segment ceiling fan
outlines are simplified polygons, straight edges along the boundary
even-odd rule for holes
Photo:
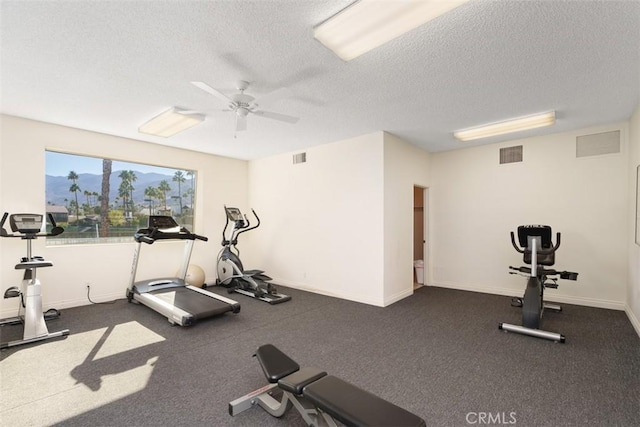
[[[247,129],[246,119],[249,114],[254,114],[263,117],[293,124],[297,122],[299,118],[283,114],[260,110],[258,108],[258,101],[253,96],[243,93],[249,86],[249,82],[240,80],[236,86],[239,92],[229,96],[203,82],[190,82],[195,86],[208,93],[228,103],[228,108],[222,111],[234,112],[236,116],[236,131],[243,131]],[[280,88],[263,96],[259,100],[261,104],[271,102],[277,99],[283,98],[291,95],[290,89],[284,88]]]

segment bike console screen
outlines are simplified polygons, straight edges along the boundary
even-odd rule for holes
[[[39,214],[14,214],[10,216],[10,223],[12,231],[22,233],[24,234],[37,233],[41,230],[43,222],[43,215]]]

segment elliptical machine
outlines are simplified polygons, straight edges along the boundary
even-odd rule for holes
[[[11,318],[0,320],[0,326],[23,323],[23,339],[7,342],[0,344],[1,349],[30,343],[70,334],[68,329],[50,333],[45,322],[60,316],[59,310],[51,309],[43,314],[42,307],[41,284],[36,277],[37,268],[52,267],[52,263],[39,256],[32,255],[32,240],[42,236],[55,236],[65,232],[62,227],[57,226],[52,215],[47,214],[52,227],[51,233],[40,233],[43,223],[43,215],[27,213],[9,215],[5,212],[0,223],[0,237],[7,237],[20,238],[27,241],[27,253],[14,268],[18,270],[25,270],[20,288],[14,286],[7,289],[4,294],[4,298],[20,297],[21,301],[18,311],[18,316]],[[12,235],[5,230],[4,225],[8,216],[9,216]]]
[[[261,300],[272,304],[276,304],[288,301],[291,297],[277,292],[275,286],[269,282],[272,278],[264,274],[263,270],[245,270],[239,257],[239,251],[236,246],[239,234],[258,228],[260,224],[260,219],[252,208],[253,214],[257,222],[253,227],[246,216],[237,208],[225,206],[226,222],[222,235],[222,248],[217,257],[217,275],[216,284],[228,288],[229,293],[235,292]],[[230,238],[227,240],[226,233],[230,221],[234,223]]]
[[[523,262],[531,266],[509,267],[513,271],[509,274],[525,273],[528,277],[527,284],[523,298],[512,298],[512,306],[522,307],[522,326],[503,323],[499,323],[499,329],[556,341],[561,343],[565,343],[565,337],[558,333],[546,331],[539,329],[544,310],[562,311],[561,306],[544,302],[543,297],[545,288],[557,289],[558,275],[560,279],[577,280],[578,273],[548,269],[543,266],[553,266],[555,262],[555,253],[560,246],[561,234],[556,232],[556,245],[551,242],[552,230],[550,226],[542,225],[526,225],[518,227],[518,246],[513,232],[511,232],[511,242],[516,251],[523,254]]]

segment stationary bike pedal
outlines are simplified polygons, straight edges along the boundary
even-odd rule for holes
[[[516,307],[522,307],[523,305],[523,303],[522,298],[514,297],[511,300],[511,306]]]
[[[545,283],[542,285],[546,288],[556,289],[558,288],[558,284],[557,283],[547,282],[549,283]]]
[[[4,295],[4,299],[13,298],[20,296],[22,294],[21,293],[18,287],[13,286],[5,290]]]

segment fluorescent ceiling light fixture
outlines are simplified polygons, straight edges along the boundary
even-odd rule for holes
[[[205,119],[204,115],[196,113],[176,107],[173,107],[148,121],[139,127],[138,131],[147,134],[167,138],[192,127],[200,123]]]
[[[506,121],[491,124],[483,126],[454,132],[454,137],[462,141],[467,141],[494,136],[553,125],[555,122],[555,111],[551,111],[544,113],[521,117]]]
[[[314,37],[341,58],[346,61],[353,59],[455,8],[469,0],[359,0],[319,25],[314,30]]]

